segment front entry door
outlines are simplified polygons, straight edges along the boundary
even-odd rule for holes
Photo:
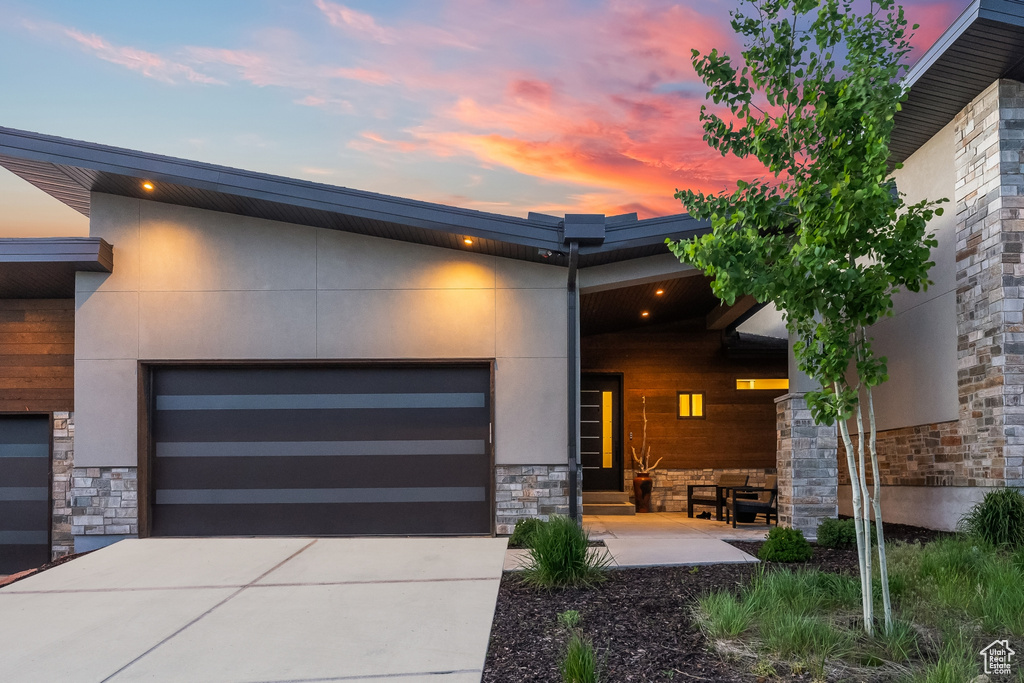
[[[581,446],[581,463],[583,470],[583,491],[622,491],[623,483],[622,423],[621,410],[621,377],[613,375],[582,374],[581,379],[581,417],[580,424]]]

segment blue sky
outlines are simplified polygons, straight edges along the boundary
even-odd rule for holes
[[[398,1],[265,0],[156,3],[0,0],[0,125],[270,173],[507,214],[638,211],[643,217],[683,211],[671,196],[678,186],[714,191],[731,185],[746,169],[709,151],[702,141],[697,115],[704,93],[688,63],[690,47],[737,49],[727,23],[732,1],[661,2],[521,0],[514,3],[477,0]],[[0,236],[87,235],[86,219],[0,168]],[[908,16],[922,26],[914,43],[926,47],[951,23],[964,2],[908,2]]]

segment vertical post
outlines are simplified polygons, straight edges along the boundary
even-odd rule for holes
[[[577,269],[579,244],[574,241],[569,243],[569,254],[567,292],[567,372],[568,460],[569,516],[578,523],[582,522],[578,501],[579,491],[579,401],[578,308]]]

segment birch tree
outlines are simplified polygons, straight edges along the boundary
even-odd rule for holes
[[[850,474],[861,580],[865,629],[871,634],[874,625],[870,520],[875,519],[886,630],[892,622],[881,512],[873,389],[887,379],[886,359],[874,354],[868,328],[893,311],[893,294],[901,288],[915,292],[927,288],[930,251],[937,244],[926,223],[943,210],[930,200],[907,205],[890,177],[889,146],[894,117],[906,95],[900,80],[910,48],[907,23],[902,8],[887,0],[856,4],[831,0],[759,0],[732,12],[732,27],[743,40],[742,61],[736,64],[726,53],[693,51],[692,63],[716,107],[700,109],[705,141],[724,155],[756,158],[766,170],[762,177],[738,182],[735,190],[711,195],[684,189],[676,194],[692,216],[711,221],[711,232],[697,239],[668,243],[674,254],[713,277],[713,290],[726,304],[747,293],[761,302],[772,301],[785,316],[799,368],[821,385],[805,397],[817,424],[839,424]],[[857,433],[856,445],[851,435],[850,422]],[[869,492],[868,471],[875,486]]]

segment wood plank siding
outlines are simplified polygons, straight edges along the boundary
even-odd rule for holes
[[[776,467],[776,416],[774,399],[786,391],[738,391],[734,380],[740,378],[783,378],[787,376],[786,359],[729,359],[722,350],[721,333],[704,331],[703,320],[660,331],[627,331],[581,338],[581,367],[583,372],[622,373],[624,396],[624,449],[626,466],[631,467],[631,446],[640,447],[642,431],[642,396],[647,395],[647,437],[655,459],[665,456],[658,468],[751,468]],[[706,419],[677,419],[677,392],[705,392]]]
[[[46,411],[73,411],[74,347],[74,299],[0,299],[0,412]]]

